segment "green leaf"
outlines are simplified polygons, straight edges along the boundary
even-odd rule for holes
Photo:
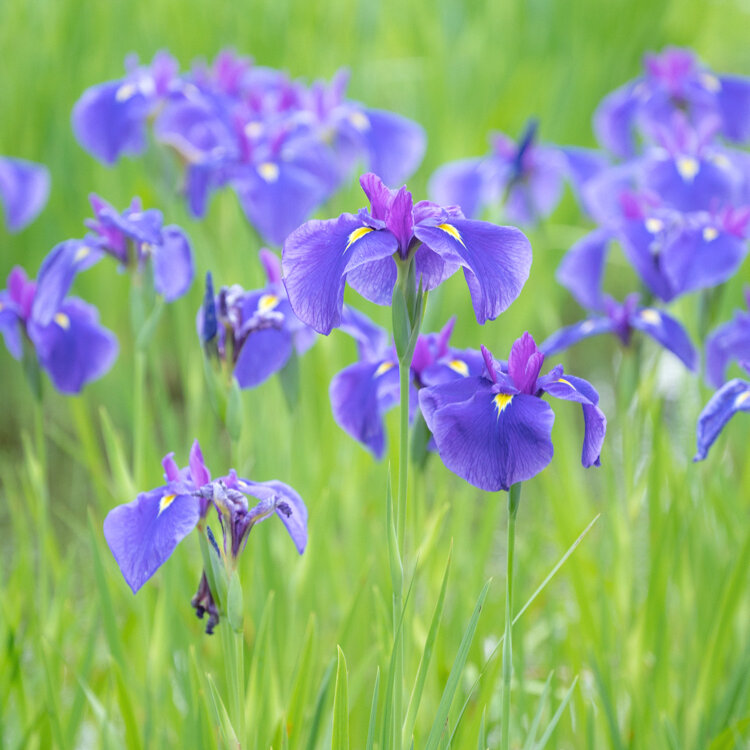
[[[229,624],[235,632],[241,632],[243,628],[244,611],[242,588],[237,571],[234,571],[229,581],[227,597],[227,616]]]
[[[552,679],[554,672],[550,672],[540,695],[537,706],[537,710],[526,733],[526,740],[523,746],[523,750],[533,750],[544,709],[550,692]]]
[[[226,708],[212,677],[209,673],[207,679],[210,689],[210,693],[214,714],[218,721],[217,722],[227,748],[235,749],[240,747],[240,744]]]
[[[159,295],[155,299],[154,305],[149,315],[143,322],[137,334],[135,345],[136,350],[142,350],[146,349],[153,336],[165,308],[165,303],[164,298]]]
[[[311,750],[315,749],[323,713],[323,709],[330,684],[334,668],[336,665],[336,660],[332,659],[329,663],[323,676],[314,709],[306,749]]]
[[[410,455],[413,465],[420,469],[424,468],[429,455],[428,446],[430,440],[431,434],[420,411],[418,411],[412,427],[410,449]]]
[[[318,636],[315,614],[311,613],[308,622],[305,635],[299,656],[299,662],[294,681],[288,706],[287,719],[284,735],[290,737],[294,747],[299,746],[299,737],[301,736],[303,717],[308,704],[308,696],[312,679],[313,666],[316,661]]]
[[[486,707],[482,713],[478,737],[477,750],[487,750],[487,744],[485,724],[485,719]]]
[[[377,714],[379,687],[380,675],[380,669],[377,668],[375,683],[373,693],[367,739],[366,750],[373,750],[374,744],[374,740],[377,722]]]
[[[481,612],[491,581],[488,581],[483,587],[468,625],[462,639],[442,695],[425,748],[429,750],[437,749],[444,733],[449,711],[460,680],[461,674],[465,665]]]
[[[715,738],[711,743],[708,750],[734,750],[741,746],[739,742],[748,736],[750,728],[750,717],[746,717],[731,725]]]
[[[338,659],[334,697],[333,718],[332,750],[348,750],[349,746],[348,690],[348,675],[345,657],[341,647],[337,646]]]
[[[403,729],[403,735],[405,741],[412,736],[421,699],[442,615],[452,557],[452,545],[451,545],[443,577],[440,591],[422,654],[407,710],[407,714]]]
[[[204,568],[211,593],[220,612],[226,612],[226,607],[228,586],[227,575],[223,562],[208,539],[208,532],[207,528],[199,528],[199,543],[203,560]]]
[[[293,413],[298,404],[300,392],[300,372],[299,357],[294,349],[293,349],[290,357],[285,365],[278,373],[279,381],[285,401],[289,411]]]
[[[545,747],[558,723],[561,716],[571,699],[574,690],[577,684],[578,678],[576,675],[576,677],[568,690],[561,703],[551,720],[539,742],[534,745],[534,750],[541,750]]]
[[[107,411],[102,405],[99,413],[103,438],[110,470],[117,487],[115,494],[123,493],[123,502],[135,497],[138,491],[133,480],[120,436],[113,425]]]

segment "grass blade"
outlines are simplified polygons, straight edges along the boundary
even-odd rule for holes
[[[349,746],[348,694],[348,675],[345,657],[341,648],[337,645],[337,654],[338,658],[336,679],[334,695],[333,722],[332,750],[348,750]]]
[[[564,711],[571,699],[574,690],[578,681],[577,675],[576,677],[568,690],[561,703],[551,720],[539,742],[534,746],[535,750],[541,750],[545,747],[556,727]]]
[[[366,750],[373,750],[374,744],[374,739],[377,721],[377,713],[380,673],[379,667],[376,673],[375,687],[374,686],[370,717],[368,731]]]

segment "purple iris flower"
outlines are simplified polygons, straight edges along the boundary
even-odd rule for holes
[[[50,185],[49,172],[45,166],[21,159],[0,157],[0,201],[4,206],[6,224],[10,232],[18,232],[34,220],[46,204],[49,195]]]
[[[224,558],[233,562],[245,546],[249,532],[255,524],[275,513],[284,523],[299,553],[303,553],[307,540],[307,511],[301,498],[293,489],[278,481],[256,482],[238,478],[232,470],[228,476],[213,480],[204,462],[199,444],[195,440],[190,453],[189,466],[179,470],[171,452],[163,460],[165,484],[155,489],[139,494],[137,498],[110,511],[104,521],[104,535],[124,578],[134,593],[165,563],[176,547],[197,525],[206,523],[211,508],[216,509],[224,537]],[[205,578],[193,603],[200,616],[209,611],[209,633],[218,620],[218,613],[210,592],[203,591]],[[259,501],[253,508],[248,505],[247,495]]]
[[[369,320],[366,316],[352,308],[344,307],[341,329],[354,337],[358,344],[359,361],[347,367],[335,376],[330,385],[329,392],[334,418],[340,427],[370,450],[378,460],[382,459],[385,449],[384,414],[399,402],[400,395],[398,359],[395,348],[390,342],[388,334]],[[412,358],[410,384],[410,405],[412,414],[417,405],[417,390],[427,385],[433,385],[481,373],[483,367],[481,353],[470,350],[459,351],[448,346],[455,321],[452,317],[440,332],[419,335]]]
[[[109,370],[117,356],[118,348],[117,340],[111,332],[99,325],[98,309],[74,297],[61,298],[52,310],[49,319],[40,318],[36,311],[40,290],[36,283],[28,279],[23,268],[14,267],[7,280],[7,289],[0,291],[0,327],[8,349],[14,358],[21,359],[24,354],[24,339],[31,343],[39,364],[48,374],[57,390],[68,394],[79,393],[85,384],[102,376]]]
[[[693,460],[697,461],[705,459],[710,448],[724,427],[734,414],[740,411],[750,412],[750,382],[739,379],[733,379],[722,386],[710,400],[699,416],[697,426],[697,452]],[[741,362],[742,367],[750,374],[750,362]]]
[[[477,319],[481,323],[496,317],[513,302],[528,277],[531,263],[531,247],[525,235],[516,228],[465,219],[460,209],[422,201],[414,205],[411,193],[404,187],[397,191],[391,190],[373,173],[360,177],[360,183],[371,204],[370,211],[363,209],[356,215],[344,213],[338,219],[309,221],[293,232],[285,241],[282,258],[284,281],[292,307],[299,318],[324,335],[341,323],[344,289],[346,282],[370,301],[383,305],[390,304],[397,277],[397,263],[414,262],[416,275],[424,290],[433,289],[463,266]]]
[[[605,97],[594,115],[594,128],[600,143],[619,156],[627,158],[635,154],[637,133],[651,140],[665,122],[669,121],[675,112],[685,112],[693,124],[699,126],[707,119],[717,120],[720,133],[730,141],[745,142],[750,138],[750,79],[736,76],[716,75],[706,68],[689,49],[667,48],[660,54],[647,54],[644,60],[644,75],[626,84]]]
[[[706,378],[709,384],[715,388],[720,388],[725,382],[727,368],[732,361],[750,361],[750,312],[744,311],[736,311],[734,319],[717,327],[708,337],[706,341]],[[748,309],[750,309],[750,288],[746,288],[745,295]]]
[[[639,306],[639,294],[630,294],[621,304],[606,295],[603,299],[602,314],[592,315],[585,320],[563,328],[545,340],[539,348],[547,356],[558,353],[586,338],[602,334],[616,334],[625,346],[629,345],[633,331],[638,330],[645,333],[674,354],[692,371],[696,371],[698,366],[698,354],[683,326],[675,319],[663,311],[650,307]]]
[[[246,291],[237,285],[222,288],[214,298],[210,273],[207,278],[206,298],[198,314],[197,325],[199,335],[209,355],[215,354],[221,362],[228,363],[241,389],[256,387],[285,366],[294,351],[301,355],[314,343],[316,333],[296,317],[287,299],[285,289],[281,281],[281,270],[278,257],[270,251],[262,249],[260,256],[268,277],[268,284],[262,289]]]
[[[85,222],[92,232],[83,240],[69,240],[56,246],[45,259],[39,272],[39,293],[34,313],[44,320],[49,320],[60,301],[67,293],[76,275],[99,261],[105,254],[114,257],[123,268],[131,268],[142,274],[148,265],[153,275],[153,288],[169,302],[183,295],[192,283],[194,272],[192,253],[187,236],[179,227],[172,225],[162,227],[162,213],[155,209],[143,210],[140,199],[134,198],[130,207],[121,213],[93,193],[90,198],[96,219]]]
[[[492,152],[484,157],[466,159],[443,165],[431,177],[428,192],[439,205],[459,205],[465,216],[475,219],[486,208],[502,203],[505,216],[509,221],[523,225],[532,225],[551,214],[561,199],[565,180],[570,179],[576,188],[606,165],[605,157],[584,149],[564,149],[540,145],[536,142],[537,122],[532,119],[517,144],[500,132],[491,137]]]
[[[147,144],[147,119],[154,114],[165,97],[179,86],[177,62],[166,52],[157,52],[150,66],[140,66],[136,56],[129,56],[126,61],[127,75],[122,79],[103,83],[89,88],[75,104],[72,114],[72,127],[77,140],[90,153],[105,164],[112,165],[123,155],[138,155],[145,151]]]
[[[553,455],[551,436],[554,414],[549,404],[540,397],[546,393],[556,398],[581,403],[583,411],[585,428],[582,457],[583,467],[599,465],[599,457],[606,430],[606,417],[598,406],[598,393],[587,381],[564,373],[561,366],[554,367],[547,375],[539,376],[544,357],[529,334],[525,333],[512,347],[507,365],[495,360],[487,349],[481,347],[486,367],[482,374],[422,389],[419,394],[420,407],[445,466],[473,485],[488,491],[507,490],[514,484],[531,478],[548,465]]]

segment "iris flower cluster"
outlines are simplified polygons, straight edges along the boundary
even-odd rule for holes
[[[562,197],[565,181],[569,181],[576,192],[586,180],[605,166],[608,161],[605,156],[589,149],[550,146],[538,143],[538,122],[531,120],[516,144],[508,135],[497,132],[490,135],[491,150],[489,154],[448,163],[437,169],[431,177],[428,192],[438,203],[459,205],[468,218],[477,218],[486,209],[501,204],[504,215],[509,221],[523,225],[533,225],[550,215]]]
[[[600,170],[582,184],[584,204],[601,228],[572,247],[559,272],[561,283],[570,282],[569,265],[576,265],[578,255],[596,256],[596,267],[601,270],[611,242],[616,240],[650,293],[666,302],[686,293],[722,283],[732,276],[746,255],[750,233],[750,155],[735,147],[750,142],[750,79],[714,75],[688,50],[669,48],[659,55],[646,55],[644,75],[605,97],[594,117],[595,130],[603,146],[626,160]]]
[[[7,227],[10,232],[18,232],[32,222],[45,206],[48,198],[50,187],[49,173],[46,167],[40,164],[16,158],[0,157],[0,201],[3,205]]]
[[[152,123],[155,140],[175,150],[184,168],[184,191],[191,213],[198,218],[204,214],[212,192],[229,184],[235,191],[248,219],[268,242],[278,244],[337,190],[357,163],[364,162],[391,184],[404,180],[419,166],[426,146],[423,128],[402,116],[368,107],[346,98],[348,75],[341,70],[328,85],[320,81],[310,85],[290,79],[284,72],[255,65],[252,60],[223,50],[211,66],[196,63],[190,72],[180,74],[177,62],[165,52],[158,53],[150,65],[139,65],[136,58],[127,59],[125,77],[89,88],[75,105],[72,118],[75,136],[87,151],[106,164],[113,164],[121,155],[140,155],[147,148],[148,123]]]
[[[112,509],[104,520],[104,534],[111,551],[127,583],[134,593],[165,563],[179,543],[197,526],[201,534],[206,534],[212,546],[208,554],[215,554],[230,576],[234,570],[238,556],[246,545],[250,531],[259,522],[275,515],[281,520],[301,555],[307,543],[307,511],[303,500],[290,486],[278,481],[256,482],[239,478],[233,470],[227,475],[213,480],[203,458],[199,443],[195,441],[191,449],[188,467],[179,469],[171,452],[162,461],[165,483],[155,489],[139,494],[135,500]],[[211,591],[205,569],[198,590],[192,602],[198,617],[209,614],[206,631],[210,634],[219,621],[221,605],[216,599],[217,591]],[[215,511],[223,542],[219,546],[208,524],[211,509]],[[254,504],[247,503],[251,497]]]

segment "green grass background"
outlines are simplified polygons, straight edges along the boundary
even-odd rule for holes
[[[215,475],[226,472],[233,456],[245,477],[286,480],[304,496],[310,513],[308,551],[299,559],[280,524],[272,520],[254,530],[241,562],[246,608],[248,747],[327,747],[331,744],[333,681],[324,679],[340,648],[347,655],[350,747],[364,748],[376,671],[381,669],[381,703],[392,640],[384,497],[388,471],[334,425],[327,397],[329,379],[356,356],[351,341],[334,331],[301,360],[302,398],[293,414],[287,410],[276,378],[243,396],[244,431],[241,445],[232,447],[207,404],[194,316],[201,299],[200,283],[166,311],[149,351],[144,477],[131,476],[134,357],[128,322],[128,278],[104,262],[76,281],[76,293],[100,306],[103,323],[118,332],[122,352],[113,370],[79,397],[66,398],[46,389],[42,440],[19,364],[0,349],[0,748],[210,747],[219,742],[206,694],[206,672],[225,688],[219,639],[205,636],[189,605],[202,569],[196,538],[188,538],[136,598],[130,593],[104,543],[100,526],[108,509],[161,482],[160,458],[172,449],[182,465],[196,436]],[[85,87],[120,76],[124,56],[134,50],[146,61],[159,49],[169,49],[184,66],[228,46],[298,77],[327,79],[343,64],[351,69],[351,97],[413,117],[425,126],[429,139],[426,160],[409,185],[422,198],[430,172],[445,160],[484,153],[491,128],[517,135],[528,116],[539,116],[544,141],[594,146],[590,118],[600,97],[639,72],[642,53],[671,44],[692,46],[715,71],[750,74],[747,46],[750,6],[739,0],[512,2],[261,2],[245,3],[4,0],[0,4],[0,153],[42,161],[52,170],[52,196],[42,216],[20,235],[0,234],[0,277],[20,263],[33,275],[54,243],[82,235],[91,190],[123,208],[136,193],[191,234],[199,277],[210,267],[217,283],[261,284],[257,239],[229,191],[216,195],[204,222],[191,221],[175,191],[174,166],[160,150],[106,169],[77,146],[68,123],[72,106]],[[581,419],[575,404],[560,404],[553,435],[556,453],[550,468],[524,486],[518,521],[515,596],[518,610],[594,516],[602,517],[514,629],[513,743],[522,748],[546,678],[554,672],[543,706],[545,724],[576,677],[579,681],[548,746],[564,748],[746,748],[750,718],[750,637],[747,420],[735,419],[703,465],[692,465],[695,419],[710,393],[649,343],[624,356],[614,341],[592,340],[558,358],[572,371],[597,385],[610,423],[600,470],[580,467]],[[495,656],[474,692],[471,687],[504,629],[505,496],[478,492],[432,459],[423,475],[412,473],[407,542],[407,573],[419,559],[404,626],[407,697],[416,672],[452,543],[452,560],[445,607],[414,735],[414,747],[423,748],[464,630],[485,581],[493,578],[448,722],[451,732],[468,698],[451,747],[476,748],[482,721],[490,748],[499,743],[500,659]],[[457,347],[487,345],[500,357],[525,329],[541,339],[582,314],[552,275],[565,249],[587,229],[569,195],[549,222],[530,234],[535,253],[531,279],[516,304],[497,321],[478,327],[460,274],[430,298],[425,330],[438,330],[450,313],[459,316],[453,341]],[[365,202],[353,178],[320,216],[359,208]],[[745,267],[723,293],[717,321],[738,305]],[[694,333],[698,330],[698,298],[675,307]],[[632,282],[620,266],[613,281],[624,293]],[[389,312],[361,304],[386,326]],[[387,421],[393,436],[398,425],[395,411]]]

